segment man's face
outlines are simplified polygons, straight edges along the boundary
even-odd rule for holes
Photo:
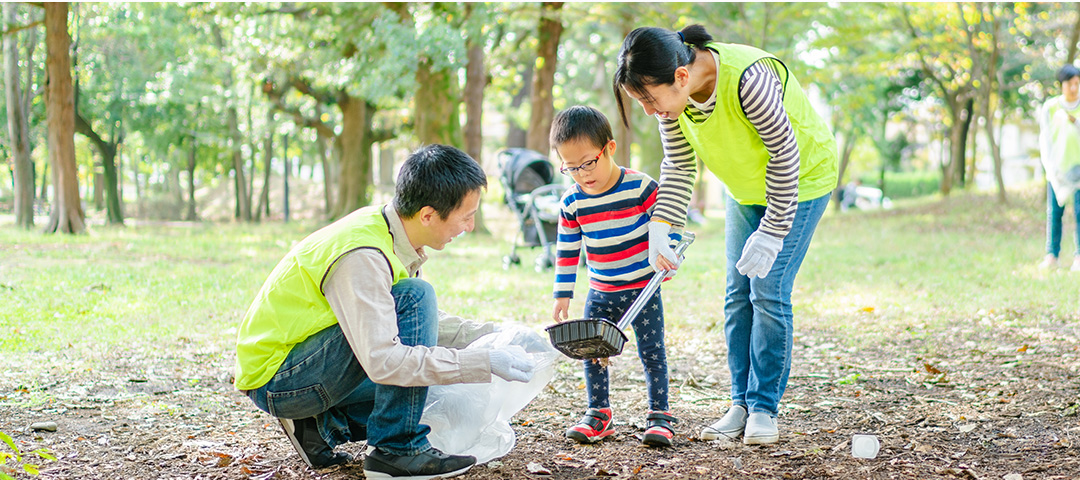
[[[464,232],[471,232],[474,227],[474,219],[480,203],[481,193],[478,189],[467,194],[462,203],[443,220],[434,210],[425,220],[428,231],[427,239],[423,244],[436,250],[441,250],[456,237]]]

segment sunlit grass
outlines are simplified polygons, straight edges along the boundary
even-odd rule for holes
[[[28,359],[42,367],[89,368],[118,351],[142,351],[145,355],[191,345],[225,356],[231,355],[236,326],[265,277],[290,246],[320,225],[311,222],[286,224],[134,225],[123,228],[94,227],[88,235],[69,236],[20,231],[8,225],[0,228],[0,369],[12,358]],[[796,335],[822,333],[857,348],[916,339],[929,354],[951,347],[941,333],[960,324],[973,331],[1003,327],[1042,328],[1074,324],[1080,317],[1080,274],[1036,269],[1043,252],[1043,205],[1040,191],[1015,193],[1009,206],[998,205],[991,195],[959,194],[947,200],[923,199],[886,212],[826,213],[795,286]],[[514,321],[540,329],[551,322],[553,272],[534,272],[531,262],[540,249],[518,249],[524,265],[505,270],[502,261],[515,228],[504,206],[494,202],[484,205],[494,236],[465,235],[440,252],[431,252],[423,274],[437,289],[442,310],[479,320]],[[677,278],[663,287],[666,316],[671,339],[722,338],[724,267],[723,217],[713,216],[707,226],[694,227],[699,236]],[[1062,264],[1070,264],[1073,226],[1067,222]],[[586,275],[582,269],[572,310],[580,315]]]

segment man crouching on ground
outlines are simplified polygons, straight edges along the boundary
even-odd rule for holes
[[[345,442],[366,440],[374,449],[363,462],[366,478],[426,479],[437,476],[448,477],[464,473],[476,462],[473,456],[448,455],[432,447],[426,438],[430,428],[419,423],[430,385],[490,382],[493,374],[511,381],[529,381],[534,364],[520,347],[459,350],[476,338],[493,330],[493,324],[475,324],[438,312],[433,286],[417,277],[426,258],[424,247],[441,250],[457,235],[471,230],[487,178],[475,160],[456,148],[432,144],[411,154],[401,168],[392,204],[362,208],[304,238],[278,263],[250,306],[238,331],[235,387],[249,396],[258,408],[278,418],[294,447],[309,466],[317,468],[351,462],[352,456],[332,449]]]

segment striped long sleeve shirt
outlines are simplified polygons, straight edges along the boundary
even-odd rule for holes
[[[778,238],[784,238],[790,229],[797,208],[800,156],[795,134],[783,104],[783,86],[779,78],[778,68],[783,68],[775,59],[765,58],[756,62],[745,71],[740,79],[739,98],[744,114],[759,134],[770,156],[765,175],[766,211],[759,228],[763,232]],[[657,196],[656,217],[677,226],[683,225],[697,172],[697,163],[693,149],[684,137],[677,119],[658,118],[664,152],[661,168],[660,188]],[[717,103],[715,90],[711,98],[700,104],[691,100],[686,109],[692,122],[703,123],[712,113]],[[719,57],[712,51],[713,57],[719,69]]]
[[[558,232],[554,292],[554,298],[572,298],[582,244],[584,244],[591,288],[606,292],[643,288],[655,273],[648,262],[648,224],[656,201],[657,183],[646,174],[620,167],[622,171],[616,185],[606,193],[599,195],[587,195],[576,184],[563,195]]]

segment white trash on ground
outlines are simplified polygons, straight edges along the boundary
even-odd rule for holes
[[[872,435],[853,435],[851,443],[853,457],[858,458],[872,459],[876,457],[880,448],[880,444],[876,436]]]

